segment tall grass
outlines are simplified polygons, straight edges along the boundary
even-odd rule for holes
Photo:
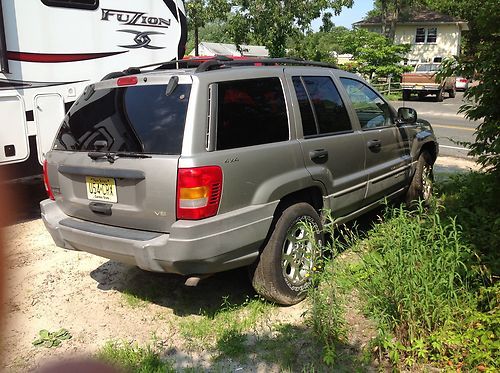
[[[377,321],[379,333],[377,348],[395,364],[413,365],[417,362],[450,366],[454,369],[476,369],[482,371],[496,371],[500,366],[500,284],[499,280],[500,214],[500,181],[492,175],[472,173],[452,178],[437,188],[442,193],[434,199],[434,206],[426,210],[421,204],[414,212],[403,208],[387,208],[384,217],[361,237],[352,231],[335,228],[333,223],[326,223],[327,230],[334,238],[333,245],[328,245],[324,250],[336,253],[348,249],[348,253],[357,253],[357,261],[345,264],[345,255],[325,262],[325,273],[318,277],[319,286],[311,290],[313,327],[328,347],[341,336],[341,312],[332,310],[342,306],[342,293],[355,288],[362,296],[368,315]]]
[[[421,205],[417,211],[411,212],[401,207],[386,212],[386,222],[375,226],[366,242],[369,250],[363,259],[365,278],[361,286],[366,296],[368,307],[402,340],[412,340],[424,337],[453,318],[461,308],[470,287],[470,279],[474,277],[470,272],[469,264],[473,262],[474,256],[470,249],[462,242],[460,230],[455,219],[442,220],[437,210],[425,212]]]

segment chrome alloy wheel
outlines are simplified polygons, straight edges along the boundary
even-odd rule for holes
[[[290,287],[294,288],[301,287],[307,283],[314,264],[314,244],[306,233],[305,223],[311,223],[315,226],[314,221],[308,217],[303,217],[295,221],[288,231],[282,249],[282,271],[283,277]]]

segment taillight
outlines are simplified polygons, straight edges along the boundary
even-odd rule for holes
[[[50,184],[48,176],[48,165],[47,160],[44,160],[43,165],[43,175],[44,185],[47,192],[48,197],[52,200],[55,200]]]
[[[126,77],[122,77],[118,78],[117,83],[118,86],[123,86],[136,85],[138,82],[138,78],[135,76],[124,76]]]
[[[178,170],[177,189],[177,219],[197,220],[217,215],[218,210],[221,197],[223,176],[221,168],[217,166],[205,166],[207,167],[189,168],[181,168]]]
[[[459,82],[463,83],[467,83],[468,81],[468,80],[464,78],[460,78],[462,79],[459,79]]]

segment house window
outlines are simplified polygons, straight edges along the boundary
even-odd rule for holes
[[[427,43],[436,43],[437,37],[437,28],[433,27],[434,28],[428,28],[427,31]]]
[[[418,43],[424,43],[425,41],[425,29],[423,28],[417,28],[416,33],[416,37],[415,42]]]
[[[429,28],[417,28],[416,31],[415,43],[436,43],[437,39],[437,29],[436,27],[433,27]]]

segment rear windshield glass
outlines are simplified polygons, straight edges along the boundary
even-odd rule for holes
[[[190,84],[179,84],[170,95],[166,95],[167,85],[153,85],[97,90],[89,90],[77,100],[65,117],[54,144],[54,150],[89,151],[99,150],[117,152],[132,152],[162,154],[180,154],[182,145],[188,101],[191,88]]]
[[[419,72],[431,72],[438,71],[440,67],[440,65],[438,64],[421,64],[416,67],[416,71]]]

